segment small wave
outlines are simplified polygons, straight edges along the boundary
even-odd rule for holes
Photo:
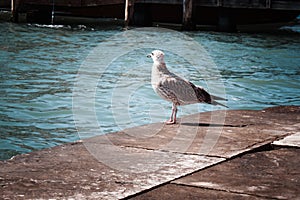
[[[44,28],[57,29],[74,30],[89,30],[94,31],[95,29],[91,27],[87,27],[86,25],[71,25],[73,26],[69,25],[56,25],[50,24],[52,25],[44,24],[29,24],[27,25],[32,26],[40,28]]]
[[[284,26],[279,29],[281,30],[285,30],[294,32],[299,33],[300,33],[300,23],[299,25],[289,26]]]
[[[40,24],[28,24],[36,27],[47,28],[52,28],[56,29],[67,28],[71,28],[71,26],[67,25],[54,25]]]

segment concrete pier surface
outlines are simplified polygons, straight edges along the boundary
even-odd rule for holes
[[[280,106],[255,111],[251,110],[236,110],[205,112],[182,117],[179,124],[167,126],[162,123],[156,123],[128,129],[118,132],[86,139],[76,142],[17,156],[9,160],[0,162],[0,199],[145,199],[300,199],[300,106]]]

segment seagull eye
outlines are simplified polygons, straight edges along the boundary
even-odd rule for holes
[[[152,52],[151,55],[154,55]]]

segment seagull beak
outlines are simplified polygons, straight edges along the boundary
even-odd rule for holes
[[[151,54],[149,54],[148,53],[147,58],[151,58]]]

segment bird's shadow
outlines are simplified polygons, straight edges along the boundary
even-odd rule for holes
[[[247,124],[240,124],[236,125],[228,124],[221,124],[205,123],[192,123],[184,122],[186,123],[181,123],[181,125],[190,126],[208,127],[245,127],[249,125]]]

